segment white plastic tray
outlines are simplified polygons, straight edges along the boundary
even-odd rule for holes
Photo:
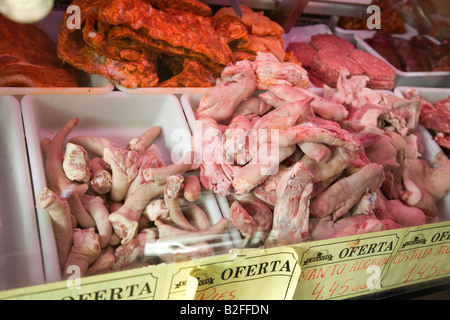
[[[33,193],[27,157],[20,107],[18,100],[11,96],[0,96],[0,148],[1,152],[0,161],[0,291],[45,283],[42,258],[39,242],[38,227],[35,212]]]
[[[403,86],[424,87],[450,87],[450,71],[407,72],[405,72],[394,67],[364,40],[371,37],[360,37],[359,35],[355,35],[354,38],[356,42],[356,46],[357,48],[369,53],[378,58],[384,61],[388,64],[394,69],[396,73],[395,80],[395,87]],[[430,39],[437,43],[437,40],[430,37]]]
[[[418,90],[419,95],[426,100],[434,104],[450,96],[450,88],[439,88],[417,87],[398,87],[394,89],[394,94],[399,97],[405,97],[406,90],[415,88],[414,89]],[[431,164],[438,153],[442,151],[441,147],[434,141],[432,136],[428,130],[423,126],[419,125],[418,131],[422,134],[423,138],[426,143],[424,143],[424,151],[423,158]],[[438,209],[438,216],[441,221],[450,221],[450,194],[447,194],[447,196],[437,203]]]
[[[362,38],[371,38],[376,32],[376,30],[354,30],[346,29],[342,28],[337,25],[339,18],[338,16],[332,16],[330,19],[330,26],[332,30],[335,35],[343,38],[351,42],[352,44],[356,45],[356,40],[354,39],[354,35],[358,35]],[[402,34],[392,34],[393,36],[406,39],[410,39],[413,35],[418,35],[418,31],[410,25],[406,23],[404,23],[405,30],[406,32]]]
[[[114,84],[107,79],[95,74],[91,75],[79,70],[76,70],[76,76],[79,87],[66,87],[62,88],[50,87],[0,87],[0,95],[12,95],[16,96],[29,95],[53,95],[88,94],[102,94],[110,92],[114,90]],[[64,15],[64,11],[51,11],[47,17],[35,24],[48,35],[56,44],[58,30]]]
[[[43,159],[40,147],[40,140],[46,137],[52,138],[57,131],[69,120],[74,117],[78,117],[80,122],[67,139],[79,135],[91,135],[109,138],[124,148],[128,142],[149,128],[157,125],[162,127],[162,133],[155,142],[162,154],[167,164],[179,161],[184,152],[191,150],[191,134],[178,99],[173,95],[131,95],[121,92],[112,92],[104,95],[54,96],[43,95],[25,96],[22,100],[22,109],[35,196],[46,186],[46,182]],[[39,225],[46,277],[48,282],[60,281],[60,275],[54,238],[50,222],[41,214],[39,218]],[[222,216],[213,195],[202,194],[200,201],[206,207],[211,223],[216,223]]]
[[[115,86],[118,90],[131,94],[189,94],[206,93],[209,87],[161,87],[139,88],[127,88],[116,83]]]
[[[114,90],[114,86],[112,82],[107,79],[95,74],[91,75],[83,74],[79,70],[78,74],[82,76],[77,76],[77,80],[80,86],[78,87],[0,87],[0,95],[12,95],[16,96],[31,95],[71,95],[78,94],[76,95],[87,94],[104,94]]]

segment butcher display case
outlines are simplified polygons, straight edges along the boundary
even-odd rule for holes
[[[315,300],[450,299],[450,176],[449,148],[450,51],[448,36],[437,39],[438,32],[423,33],[410,19],[403,33],[390,33],[401,45],[423,44],[419,51],[428,64],[428,70],[404,70],[376,48],[371,39],[382,38],[379,30],[345,29],[345,22],[365,21],[372,1],[196,0],[171,1],[134,0],[135,7],[126,6],[127,0],[105,1],[98,10],[88,1],[56,0],[50,13],[34,24],[18,23],[15,31],[0,14],[0,24],[5,26],[4,46],[0,46],[0,66],[0,141],[3,151],[0,182],[0,300]],[[17,45],[15,38],[34,33],[36,41]]]

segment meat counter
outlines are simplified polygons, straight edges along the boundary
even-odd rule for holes
[[[396,226],[402,218],[400,211],[393,210],[383,218],[384,222],[380,224],[378,220],[365,217],[356,223],[336,225],[336,230],[330,233],[326,223],[317,228],[314,224],[311,232],[314,233],[314,241],[302,243],[303,237],[308,234],[308,226],[292,232],[292,237],[283,237],[279,230],[268,238],[269,229],[262,229],[263,232],[257,232],[258,237],[245,237],[254,233],[250,231],[256,225],[256,229],[260,227],[258,223],[264,223],[264,220],[257,220],[245,211],[249,210],[244,200],[240,206],[221,196],[230,189],[218,189],[217,179],[215,182],[210,179],[203,179],[202,185],[213,191],[215,195],[205,193],[205,196],[208,200],[200,206],[203,208],[207,218],[198,211],[198,217],[189,223],[193,223],[197,229],[199,227],[198,222],[209,226],[205,229],[216,228],[223,237],[206,238],[212,246],[195,245],[192,240],[188,245],[196,249],[190,252],[176,250],[184,250],[186,243],[169,243],[168,245],[162,243],[162,250],[158,246],[150,246],[147,253],[155,261],[155,249],[160,258],[164,256],[167,262],[185,259],[193,253],[194,262],[176,264],[184,270],[183,276],[188,278],[177,278],[177,284],[190,282],[193,288],[197,288],[194,294],[200,294],[204,299],[206,296],[205,291],[198,291],[199,286],[208,285],[207,277],[200,282],[196,280],[196,272],[207,274],[211,269],[204,267],[209,264],[219,262],[216,268],[222,268],[223,276],[227,281],[232,276],[233,263],[241,262],[247,264],[246,274],[253,276],[259,273],[252,266],[256,258],[260,274],[265,274],[269,270],[264,265],[271,265],[280,267],[276,271],[279,272],[274,276],[290,276],[286,279],[298,279],[300,284],[295,287],[290,286],[292,282],[279,282],[282,291],[284,289],[284,298],[297,298],[297,299],[320,298],[336,298],[336,296],[323,296],[326,288],[330,292],[341,293],[342,298],[363,297],[373,289],[378,290],[374,296],[381,296],[389,287],[400,287],[400,290],[405,290],[405,282],[419,282],[419,285],[426,288],[428,282],[425,281],[437,276],[445,280],[445,274],[447,272],[445,256],[448,251],[444,248],[448,237],[445,236],[448,226],[446,222],[447,209],[439,210],[439,218],[443,218],[438,224],[411,227],[407,224],[397,230]],[[70,90],[65,91],[59,89],[57,93],[62,94],[61,97],[42,95],[42,96],[26,96],[17,98],[20,100],[21,114],[24,117],[24,128],[26,145],[30,159],[32,183],[37,202],[48,199],[43,197],[41,199],[38,192],[46,188],[45,177],[43,175],[53,174],[51,170],[46,172],[46,157],[55,152],[55,146],[52,147],[51,138],[62,128],[65,128],[64,124],[72,126],[73,133],[79,135],[81,131],[84,135],[78,141],[76,136],[70,137],[86,147],[92,153],[102,154],[97,151],[99,142],[103,148],[114,150],[119,145],[133,146],[133,143],[138,142],[146,128],[139,126],[139,131],[135,125],[128,127],[134,121],[138,123],[144,119],[143,115],[147,112],[140,108],[152,105],[164,106],[164,102],[160,102],[165,99],[172,102],[165,106],[163,111],[160,110],[147,115],[152,117],[152,126],[161,126],[163,136],[160,136],[157,144],[160,151],[165,149],[171,143],[169,136],[173,138],[174,130],[167,129],[168,124],[184,127],[185,133],[177,136],[178,138],[196,133],[192,120],[196,121],[193,112],[196,110],[201,97],[210,95],[208,89],[172,89],[172,93],[185,94],[174,97],[170,94],[170,90],[155,89],[150,96],[145,93],[143,95],[134,95],[135,91],[131,90],[129,92],[103,92],[98,96],[78,96],[67,95]],[[341,96],[345,92],[355,95],[355,92],[341,89],[346,86],[344,79],[339,80],[342,75],[337,74],[341,88],[320,87],[316,86],[304,90],[307,85],[306,71],[287,61],[285,67],[292,71],[288,72],[296,77],[289,77],[289,81],[294,81],[290,84],[301,89],[299,92],[288,92],[286,90],[288,88],[278,87],[279,90],[271,91],[269,86],[262,80],[271,81],[270,78],[265,78],[262,67],[271,66],[276,71],[281,61],[274,60],[270,55],[260,55],[263,59],[258,58],[254,61],[258,69],[255,74],[258,80],[258,91],[251,84],[232,87],[229,97],[235,97],[233,94],[240,93],[242,89],[249,91],[244,93],[252,97],[248,100],[257,101],[254,98],[264,97],[264,103],[260,103],[255,106],[261,114],[252,120],[262,128],[270,128],[274,123],[282,127],[289,121],[295,121],[292,125],[282,130],[288,130],[283,133],[282,138],[287,138],[284,143],[302,144],[302,155],[309,154],[320,162],[319,156],[331,159],[333,151],[345,149],[344,156],[348,151],[351,154],[358,148],[359,143],[369,144],[374,141],[374,135],[383,135],[385,133],[375,129],[375,127],[389,133],[389,137],[398,138],[395,132],[407,132],[409,147],[415,146],[414,137],[410,135],[412,129],[415,128],[417,117],[413,115],[417,108],[414,103],[408,102],[407,105],[402,105],[405,101],[402,98],[383,91],[376,91],[366,86],[368,80],[361,75],[355,75],[354,79],[358,79],[363,82],[353,83],[357,88],[364,91],[365,95],[359,95],[359,102],[362,103],[370,96],[372,103],[383,101],[387,105],[396,101],[398,97],[401,106],[395,113],[377,113],[377,124],[373,128],[372,136],[362,135],[364,133],[355,129],[354,124],[346,123],[346,130],[353,132],[353,135],[359,135],[360,142],[341,131],[334,124],[333,121],[342,121],[342,119],[335,118],[337,115],[346,118],[348,110],[342,104],[346,104],[346,96]],[[53,237],[49,227],[49,221],[44,218],[39,218],[43,264],[48,282],[53,283],[55,289],[59,283],[64,286],[66,283],[57,281],[60,279],[57,271],[61,263],[56,252],[63,249],[57,247],[55,241],[58,237]],[[346,171],[345,175],[340,177],[338,181],[346,182],[349,189],[354,185],[367,184],[370,192],[355,198],[358,203],[361,200],[360,206],[351,208],[360,213],[369,210],[369,212],[374,204],[373,190],[378,188],[379,182],[376,177],[381,177],[382,171],[374,166],[365,167],[375,181],[356,179],[358,171],[361,175],[365,170],[357,170],[363,167],[361,162],[356,167],[352,167]],[[316,280],[323,276],[316,275],[326,275],[328,269],[321,266],[326,266],[327,258],[338,255],[342,263],[334,263],[329,266],[334,268],[333,274],[345,274],[344,271],[359,271],[360,279],[367,280],[367,269],[373,265],[383,268],[379,269],[384,279],[379,283],[375,281],[372,287],[366,283],[349,283],[350,277],[338,279],[340,286],[336,287],[333,284],[320,282],[306,282],[306,280]],[[143,232],[142,237],[135,238],[136,241],[128,242],[126,235],[129,230],[121,233],[120,229],[125,228],[124,221],[118,223],[117,233],[122,235],[124,240],[123,246],[117,253],[121,263],[130,263],[131,258],[137,258],[141,254],[149,239],[153,239],[153,231]],[[164,265],[158,265],[147,270],[132,269],[132,270],[115,271],[124,276],[143,275],[145,279],[148,270],[155,281],[143,284],[145,289],[147,285],[154,294],[158,280],[160,285],[169,279],[162,277],[159,272],[164,270]],[[409,265],[408,273],[401,275],[407,278],[407,281],[401,281],[399,285],[398,273],[389,273],[389,269],[395,269],[399,265],[404,267],[409,260],[418,260],[425,263],[419,266]],[[254,171],[240,170],[232,167],[233,175],[242,177],[241,181],[245,183],[233,185],[233,187],[247,188],[249,183],[251,187],[254,179],[246,174]],[[300,206],[310,200],[310,180],[299,181],[303,193],[297,198]],[[110,158],[115,160],[108,160],[111,171],[123,166],[131,160],[126,158],[131,155],[130,150],[122,155],[124,163],[117,164],[121,158],[114,155]],[[320,172],[320,168],[313,165],[315,162],[310,162],[310,169],[304,168],[301,165],[293,168],[296,170],[293,179],[308,177],[306,170],[318,170],[314,172]],[[205,112],[212,117],[222,117],[216,121],[225,121],[233,115],[234,110],[224,116],[224,112],[230,112],[224,108],[220,112],[207,111],[208,107],[205,108]],[[268,245],[264,254],[257,250],[247,249],[240,251],[243,246],[261,246],[260,240],[268,239]],[[355,259],[355,255],[385,252],[387,257],[366,256],[368,260],[355,260],[351,266],[349,262]],[[249,65],[244,63],[229,66],[228,72],[242,72]],[[99,273],[103,273],[101,267],[111,268],[111,252],[108,252],[109,260],[102,260],[103,265],[96,265],[95,268]],[[90,277],[95,282],[95,279],[103,279],[105,283],[117,277],[109,273]],[[289,132],[293,127],[292,132],[304,129],[304,134],[299,135],[304,138],[309,137],[314,140],[296,140],[297,134],[291,138]],[[103,230],[96,235],[88,233],[83,237],[85,244],[98,236],[98,241],[104,236]],[[162,157],[156,153],[151,155],[156,162],[167,162],[167,154],[174,150],[169,150]],[[266,253],[272,253],[281,259],[283,263],[279,265],[272,260],[263,260],[268,258],[265,256]],[[269,113],[268,105],[276,104],[276,110],[286,112],[286,114]],[[410,148],[403,150],[416,158],[421,151]],[[211,256],[211,248],[218,248],[218,256],[213,258],[199,258],[201,256]],[[294,156],[288,154],[282,158],[287,161],[285,164],[296,160],[300,154]],[[303,128],[301,122],[307,119],[308,122],[314,123],[314,128]],[[180,189],[180,179],[174,185],[166,185],[168,192],[173,186],[178,192]],[[427,260],[432,251],[433,255],[442,256],[444,260]],[[129,105],[131,109],[137,111],[122,113],[123,110],[120,105]],[[77,194],[77,189],[64,189],[69,197]],[[227,254],[229,249],[228,244],[238,249],[230,257]],[[289,94],[297,94],[301,100],[289,101]],[[285,199],[285,207],[297,203],[288,197]],[[173,297],[179,297],[185,293],[183,289],[180,291],[172,291]],[[352,295],[342,295],[348,291],[343,291],[352,284]],[[432,206],[420,207],[428,213],[435,210]],[[316,116],[314,121],[323,121],[318,123],[311,122],[310,117],[313,110]],[[181,171],[174,171],[183,174],[185,166],[178,166],[174,163],[176,170],[181,168]],[[44,204],[38,203],[39,210],[49,210]],[[102,210],[92,215],[97,217],[100,224]],[[422,221],[423,216],[415,210],[417,221]],[[135,267],[149,261],[141,261],[138,258],[135,262]],[[213,176],[227,182],[226,172],[222,176]],[[368,153],[369,157],[379,157],[379,152]],[[277,231],[283,223],[283,219],[277,220]],[[308,153],[321,148],[323,152],[320,154]],[[245,217],[246,223],[242,224],[236,217]],[[423,244],[430,240],[436,246],[432,247]],[[409,177],[407,185],[418,182]],[[74,157],[80,149],[72,149],[72,157]],[[253,197],[249,200],[255,204],[261,202]],[[409,116],[398,122],[400,114]],[[308,144],[316,144],[316,148],[308,149]],[[340,221],[341,213],[336,213],[335,219]],[[335,240],[328,240],[323,238],[339,236]],[[142,172],[144,180],[145,175],[151,173],[151,170]],[[227,226],[222,218],[222,214],[229,221]],[[225,79],[219,82],[218,88],[221,88],[220,83],[225,84],[227,81]],[[310,135],[306,129],[316,132],[316,135]],[[150,295],[149,298],[162,297],[158,294]],[[418,196],[413,189],[409,189],[416,198]],[[165,228],[164,222],[159,223],[158,227]],[[412,245],[413,247],[407,247],[413,251],[407,251],[404,246]],[[265,198],[266,205],[271,203],[269,198]],[[319,216],[322,209],[314,209]],[[167,229],[169,234],[176,231],[170,228]],[[211,140],[209,146],[215,146],[214,140]],[[319,208],[319,199],[313,207]],[[243,80],[249,81],[247,72]],[[280,108],[285,104],[289,104],[289,108]],[[296,115],[301,114],[303,120],[299,120]],[[284,190],[288,194],[289,182]],[[269,216],[276,212],[265,211]],[[223,122],[218,128],[225,129]],[[364,161],[364,158],[360,154],[358,159]],[[360,235],[351,235],[352,230]],[[276,81],[287,81],[283,77]],[[81,219],[84,211],[80,207]],[[126,91],[124,88],[117,87],[120,91]],[[184,123],[184,117],[186,117],[188,126]],[[178,268],[173,274],[180,274]],[[356,180],[352,182],[352,179],[346,180],[346,178],[355,178]],[[246,108],[242,108],[240,112],[245,112]],[[83,274],[89,270],[83,268]],[[293,115],[290,110],[297,110]],[[102,110],[98,113],[94,113],[95,110]],[[296,101],[302,101],[302,103],[292,103]],[[402,144],[401,139],[395,141]],[[126,213],[127,219],[132,217]],[[170,287],[167,283],[165,291]],[[99,140],[92,138],[100,136]],[[169,269],[174,266],[169,263]],[[29,92],[29,94],[36,94],[36,92]],[[267,114],[271,116],[263,119]],[[65,182],[61,184],[71,186]],[[171,280],[174,284],[175,276]],[[313,291],[314,295],[307,295]],[[358,117],[351,118],[356,121]],[[378,285],[383,287],[380,291]],[[289,146],[284,146],[287,151]],[[92,269],[87,273],[92,274]],[[91,93],[89,90],[83,93]],[[175,121],[183,122],[183,125]],[[322,198],[326,200],[326,194]],[[365,233],[373,230],[373,233]],[[65,165],[71,166],[70,162]],[[334,106],[332,111],[330,105]],[[239,125],[247,122],[237,123]],[[201,145],[206,146],[203,141]],[[61,182],[66,178],[58,180]],[[289,271],[286,275],[282,273]],[[200,94],[194,97],[193,94]],[[64,105],[64,108],[57,106]],[[382,128],[378,127],[382,123]],[[393,165],[392,160],[389,165]],[[431,192],[431,197],[435,195]],[[241,289],[245,292],[245,287]],[[189,224],[185,227],[190,228]],[[275,206],[276,202],[271,204]],[[88,220],[86,226],[89,226]],[[297,266],[304,267],[300,269]],[[120,112],[121,116],[117,117]],[[134,185],[133,188],[139,187]],[[280,247],[277,245],[284,244]],[[193,270],[192,267],[198,268]],[[300,270],[303,272],[299,275]]]

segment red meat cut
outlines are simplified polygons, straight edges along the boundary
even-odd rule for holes
[[[329,86],[335,88],[341,71],[344,68],[348,70],[350,76],[355,75],[362,75],[364,72],[357,62],[356,62],[350,57],[343,55],[332,53],[327,51],[319,50],[317,54],[314,57],[311,64],[311,69],[319,79]]]
[[[352,43],[341,37],[329,34],[316,34],[311,37],[311,44],[315,49],[319,51],[321,50],[326,51],[330,53],[348,56],[350,56],[352,51],[356,49],[355,48]]]

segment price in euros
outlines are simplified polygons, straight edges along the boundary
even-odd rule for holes
[[[446,273],[450,273],[450,269],[446,268],[442,269],[441,270],[439,265],[442,261],[441,259],[433,264],[425,262],[426,263],[420,264],[416,264],[406,273],[402,282],[406,282],[416,280],[428,278],[433,276],[442,274]]]
[[[325,298],[331,298],[337,296],[343,295],[344,294],[350,290],[349,282],[350,282],[355,279],[352,278],[347,280],[341,284],[336,281],[327,289],[325,289],[326,285],[324,284],[318,283],[314,289],[312,293],[313,297],[315,294],[315,300],[321,300]]]

